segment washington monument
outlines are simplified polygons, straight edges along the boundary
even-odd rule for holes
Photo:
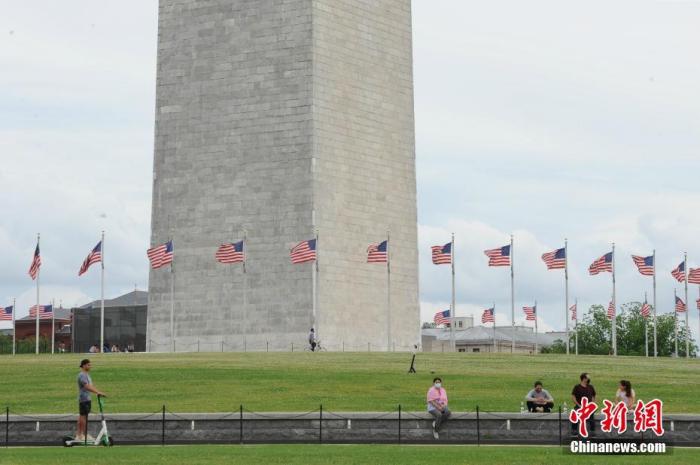
[[[150,271],[148,339],[150,351],[289,350],[302,350],[312,325],[327,350],[406,350],[419,341],[418,271],[411,14],[411,0],[160,0],[151,246],[173,240],[174,265]],[[221,264],[213,258],[220,243],[245,240],[245,264]],[[317,236],[317,263],[291,264],[289,252],[293,245]],[[389,264],[367,263],[367,245],[385,240],[389,236]]]

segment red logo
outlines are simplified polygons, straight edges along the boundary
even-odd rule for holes
[[[646,403],[638,401],[634,410],[634,432],[639,433],[651,430],[658,436],[663,436],[664,432],[662,416],[663,404],[661,400],[655,399]],[[627,430],[627,415],[629,410],[624,403],[614,404],[608,400],[603,400],[604,406],[602,410],[603,418],[601,425],[602,431],[609,433],[615,430],[621,435]],[[594,414],[598,407],[596,403],[590,402],[585,397],[581,399],[581,407],[577,409],[572,409],[569,415],[569,420],[573,423],[578,423],[579,435],[584,438],[588,438],[587,420]]]
[[[588,437],[587,422],[586,422],[594,413],[598,408],[597,404],[593,402],[589,402],[587,398],[583,397],[581,400],[581,407],[578,409],[572,409],[569,416],[569,420],[573,423],[578,423],[579,435],[584,438]]]
[[[602,411],[604,418],[601,423],[601,428],[603,432],[611,432],[613,428],[617,430],[619,435],[625,432],[627,428],[627,414],[628,410],[626,405],[621,402],[616,405],[614,405],[607,399],[603,401],[605,406]]]
[[[640,399],[634,411],[634,432],[644,432],[651,429],[657,436],[661,436],[664,434],[664,430],[662,422],[662,409],[663,405],[662,401],[658,399],[655,399],[645,404]]]

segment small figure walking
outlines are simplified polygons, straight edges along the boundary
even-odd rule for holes
[[[312,327],[308,336],[308,341],[312,352],[315,351],[317,345],[314,328]]]

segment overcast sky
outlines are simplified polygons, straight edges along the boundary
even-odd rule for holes
[[[448,242],[451,231],[456,234],[457,314],[479,317],[482,309],[496,302],[498,323],[510,322],[509,270],[487,267],[483,250],[503,245],[515,234],[517,320],[524,320],[520,307],[538,300],[543,329],[564,327],[563,272],[546,270],[539,256],[569,240],[571,297],[578,299],[580,309],[610,300],[610,275],[588,276],[587,266],[616,243],[618,255],[618,303],[642,299],[645,291],[651,292],[651,279],[639,275],[628,256],[657,250],[659,312],[672,311],[674,287],[683,289],[669,274],[687,250],[691,267],[700,266],[700,194],[696,185],[700,166],[700,1],[530,2],[415,0],[413,17],[421,301],[423,321],[450,304],[450,267],[430,265],[429,245]],[[94,269],[78,280],[77,269],[103,229],[107,231],[108,276],[107,297],[147,286],[148,265],[144,254],[149,242],[157,24],[157,1],[28,1],[4,3],[0,17],[0,183],[0,251],[0,307],[17,297],[20,317],[35,300],[35,288],[27,273],[38,231],[42,232],[42,303],[82,304],[99,297],[99,273]],[[697,334],[697,311],[692,304],[691,329]],[[698,286],[690,286],[691,303],[698,297]]]

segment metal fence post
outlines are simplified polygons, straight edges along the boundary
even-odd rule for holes
[[[399,404],[398,407],[398,442],[400,445],[401,441],[401,404]]]
[[[368,347],[368,352],[370,352],[370,343],[369,341],[367,345]]]
[[[269,341],[266,341],[266,352],[269,352]]]
[[[224,342],[222,338],[221,345],[221,351],[223,354],[224,350]]]
[[[200,350],[200,341],[198,338],[197,343],[197,351],[199,354]]]
[[[240,408],[239,413],[240,411],[239,420],[239,443],[243,445],[243,406],[244,405],[240,404]]]
[[[166,408],[164,404],[162,407],[162,430],[161,445],[164,446],[165,444],[165,416]]]
[[[319,443],[322,443],[322,421],[323,409],[322,404],[320,404],[319,417]]]
[[[559,409],[558,415],[559,417],[558,421],[559,433],[559,445],[561,446],[563,445],[562,434],[562,408],[560,404]]]
[[[291,346],[291,352],[294,352],[294,344],[292,341]]]
[[[480,443],[480,420],[479,411],[479,407],[477,404],[476,408],[476,412],[477,428],[477,444],[479,447]]]
[[[5,438],[5,447],[7,448],[9,445],[9,406],[7,406],[6,409],[6,419]]]

